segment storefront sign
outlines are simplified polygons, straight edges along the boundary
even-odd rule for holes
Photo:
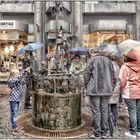
[[[15,20],[0,20],[0,30],[14,29],[17,30],[25,32],[27,32],[27,24],[23,24],[22,22]]]
[[[15,21],[7,20],[9,21],[3,20],[1,20],[0,23],[0,29],[15,29]]]

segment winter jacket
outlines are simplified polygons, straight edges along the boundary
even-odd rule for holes
[[[116,84],[114,89],[113,94],[111,97],[110,101],[108,102],[111,104],[118,104],[119,100],[120,90],[120,83],[119,76],[120,66],[116,63],[118,62],[113,61],[112,63],[113,63],[115,74],[116,80]]]
[[[79,61],[80,62],[75,62],[74,60],[71,64],[70,69],[71,70],[69,70],[71,74],[80,73],[82,73],[84,71],[84,67],[83,63]]]
[[[131,61],[133,62],[128,62],[123,65],[120,70],[119,76],[120,80],[120,88],[122,92],[122,96],[123,98],[132,99],[140,99],[140,62],[136,61]]]
[[[23,71],[21,72],[20,73],[18,76],[10,78],[7,80],[8,87],[12,90],[11,91],[9,95],[9,101],[20,101],[22,95],[23,85],[25,85],[26,82],[23,77],[25,72]]]
[[[85,71],[84,77],[86,89],[86,94],[90,96],[111,96],[116,83],[116,79],[115,77],[113,65],[111,61],[111,60],[104,56],[96,56],[91,60],[90,60],[89,64],[87,64]]]

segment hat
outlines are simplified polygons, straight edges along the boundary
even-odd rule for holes
[[[100,52],[100,49],[97,47],[93,47],[90,49],[90,53],[96,53]]]

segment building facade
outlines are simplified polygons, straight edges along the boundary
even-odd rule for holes
[[[7,21],[12,20],[10,21],[16,22],[21,25],[12,28],[8,28],[8,26],[0,26],[0,33],[2,34],[6,32],[8,34],[13,33],[12,35],[7,37],[3,37],[3,39],[0,39],[0,45],[2,46],[1,52],[5,53],[4,50],[6,46],[11,44],[15,45],[17,50],[21,44],[25,44],[29,42],[43,42],[46,47],[42,49],[36,51],[38,62],[45,58],[48,46],[53,46],[53,42],[55,41],[56,37],[56,31],[61,28],[66,33],[71,34],[77,38],[71,41],[72,47],[76,47],[81,46],[90,47],[97,46],[104,42],[117,43],[121,42],[121,41],[126,39],[131,38],[138,40],[140,40],[140,2],[136,1],[112,1],[84,2],[81,1],[77,2],[38,2],[28,1],[22,2],[14,1],[10,2],[0,1],[0,22],[6,22],[5,24],[8,24]],[[17,38],[13,39],[12,36],[15,36],[16,33]],[[24,25],[24,29],[22,28]]]

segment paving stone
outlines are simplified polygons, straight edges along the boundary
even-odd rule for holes
[[[4,96],[6,97],[0,97],[0,139],[12,140],[17,139],[32,140],[32,139],[35,140],[45,140],[47,139],[39,139],[26,136],[25,135],[19,136],[12,135],[10,119],[10,110],[9,105],[8,96]],[[107,139],[112,140],[114,139],[115,140],[119,139],[117,140],[125,139],[124,135],[124,130],[119,130],[118,132],[114,134],[114,137],[110,137]],[[20,114],[19,115],[22,113],[26,113],[32,111],[30,110],[25,110],[24,107],[24,98],[23,98],[20,104],[20,111],[19,109]],[[88,106],[86,107],[82,107],[82,112],[86,113],[91,115],[91,112],[89,107]],[[91,140],[87,137],[83,137],[81,138],[77,138],[74,140]],[[47,140],[55,140],[54,138],[48,138]],[[57,138],[56,140],[61,140],[63,139]],[[123,115],[122,111],[120,114]],[[129,140],[127,137],[126,139]]]

